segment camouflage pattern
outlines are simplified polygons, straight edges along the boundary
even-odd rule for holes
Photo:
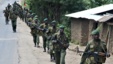
[[[83,55],[81,60],[81,64],[97,64],[102,63],[100,64],[105,63],[106,57],[107,56],[99,56],[97,53],[97,56],[92,55],[94,54],[90,54],[84,53],[87,52],[93,52],[93,53],[97,52],[101,52],[106,53],[107,52],[106,43],[102,41],[99,39],[98,41],[92,40],[88,43],[86,48]]]
[[[16,32],[17,22],[17,16],[14,10],[13,9],[10,13],[10,17],[12,25],[13,31]]]
[[[60,34],[60,31],[58,31],[58,32],[54,34],[52,41],[55,49],[55,60],[56,64],[65,64],[65,63],[66,49],[68,48],[69,44],[68,38],[67,38],[65,33]]]

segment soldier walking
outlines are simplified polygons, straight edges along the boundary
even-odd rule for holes
[[[57,33],[54,34],[52,41],[55,48],[55,63],[58,64],[65,64],[65,63],[66,49],[68,48],[69,44],[68,38],[67,38],[65,33],[64,32],[64,26],[62,25],[61,24],[60,29]]]
[[[40,26],[41,30],[42,28],[43,36],[42,34],[43,40],[43,45],[44,51],[42,52],[46,52],[46,42],[47,40],[46,35],[46,31],[48,28],[48,24],[47,20],[49,19],[45,18],[43,22]]]
[[[9,24],[9,14],[10,12],[7,7],[6,7],[4,11],[3,11],[5,18],[6,24]]]
[[[57,25],[55,20],[53,21],[52,21],[50,26],[48,28],[48,33],[46,34],[49,34],[47,38],[47,45],[48,51],[50,54],[50,58],[51,62],[55,61],[55,54],[54,47],[52,42],[52,38],[55,33],[56,33],[57,29],[56,25]]]
[[[17,15],[14,9],[12,11],[11,9],[10,17],[12,25],[13,32],[16,32],[17,24]]]

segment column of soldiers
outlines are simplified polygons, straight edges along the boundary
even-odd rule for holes
[[[21,19],[25,18],[23,16],[23,11],[22,6],[21,6],[15,1],[11,6],[9,3],[3,12],[5,17],[6,24],[9,24],[9,20],[11,20],[12,27],[14,34],[16,32],[17,24],[17,17],[19,17]]]
[[[50,54],[50,60],[51,62],[55,62],[57,64],[65,64],[66,49],[68,48],[69,44],[68,38],[66,36],[65,31],[64,33],[65,27],[62,25],[57,28],[57,23],[54,19],[52,22],[48,22],[48,18],[46,18],[41,22],[40,22],[38,17],[35,13],[31,12],[32,11],[25,8],[23,10],[22,8],[18,3],[14,2],[14,4],[12,6],[10,5],[9,16],[7,17],[7,15],[5,15],[6,18],[6,23],[6,25],[8,20],[7,19],[8,17],[9,19],[10,18],[12,23],[13,31],[16,32],[17,18],[18,17],[24,21],[31,30],[31,32],[30,32],[33,37],[34,46],[39,48],[40,47],[39,44],[40,40],[39,42],[39,36],[42,36],[43,38],[43,52],[46,52]],[[6,13],[5,11],[4,14],[7,14]],[[7,8],[9,6],[8,4]],[[3,10],[6,11],[8,10]]]
[[[67,38],[65,33],[64,30],[65,28],[62,24],[59,28],[58,30],[57,25],[57,24],[55,20],[50,23],[48,22],[48,18],[46,18],[41,22],[39,22],[38,17],[36,14],[31,12],[32,11],[26,10],[25,11],[27,12],[25,16],[25,20],[26,24],[30,27],[31,31],[31,33],[33,37],[34,46],[36,47],[40,47],[39,44],[39,36],[42,36],[43,38],[43,52],[47,52],[46,51],[50,54],[50,61],[53,62],[55,61],[56,64],[65,64],[65,60],[66,50],[68,48],[69,44],[68,38]]]

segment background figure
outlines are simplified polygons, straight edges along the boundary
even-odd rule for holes
[[[17,15],[13,9],[10,14],[10,17],[12,25],[13,32],[16,32],[17,24]]]
[[[47,40],[46,35],[46,31],[48,28],[48,24],[47,20],[49,19],[45,18],[43,22],[40,26],[41,29],[43,33],[42,38],[43,36],[43,45],[44,51],[42,52],[46,52],[46,42]]]
[[[9,16],[10,10],[8,10],[7,6],[3,12],[5,17],[6,24],[9,24]]]

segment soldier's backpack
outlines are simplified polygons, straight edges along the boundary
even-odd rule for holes
[[[16,20],[17,18],[17,16],[14,11],[11,11],[10,16],[11,21],[12,20]]]

